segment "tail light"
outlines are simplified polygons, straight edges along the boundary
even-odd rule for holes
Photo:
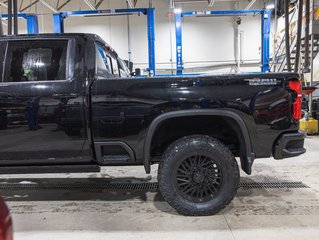
[[[295,91],[296,93],[296,97],[293,104],[293,115],[294,119],[299,120],[301,116],[302,100],[302,89],[301,82],[299,81],[292,81],[290,82],[289,83],[289,89]]]

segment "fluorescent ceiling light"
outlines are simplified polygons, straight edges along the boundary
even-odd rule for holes
[[[268,4],[266,7],[266,9],[274,9],[275,7],[275,5],[273,4]]]
[[[182,9],[180,8],[174,8],[174,13],[177,14],[181,13],[182,11]]]

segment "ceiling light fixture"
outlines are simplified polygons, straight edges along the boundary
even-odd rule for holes
[[[179,14],[182,13],[182,9],[180,8],[174,8],[174,12],[175,14]]]
[[[273,4],[268,4],[266,7],[266,9],[274,9],[275,7],[275,5]]]

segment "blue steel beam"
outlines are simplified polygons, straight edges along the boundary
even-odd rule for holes
[[[82,16],[91,15],[95,16],[102,15],[110,15],[108,16],[126,14],[141,13],[145,15],[149,12],[147,8],[135,8],[133,9],[117,9],[111,10],[113,9],[101,10],[92,10],[74,11],[62,12],[53,14],[53,18],[54,30],[55,33],[63,33],[64,31],[64,18],[74,16]]]
[[[175,25],[176,43],[176,67],[177,71],[176,74],[178,75],[182,75],[183,73],[183,67],[182,48],[182,17],[181,13],[176,13],[175,16]]]
[[[26,15],[27,27],[27,32],[30,34],[38,34],[39,32],[38,23],[38,19],[36,15]]]
[[[64,21],[63,21],[65,17],[64,18],[64,13],[56,13],[54,14],[53,15],[53,21],[54,29],[54,33],[64,33]]]
[[[18,18],[22,18],[26,19],[27,25],[27,30],[28,34],[38,34],[39,32],[38,23],[38,19],[36,15],[31,14],[19,13],[18,16]],[[3,14],[1,15],[2,19],[6,19],[8,18],[8,14]]]
[[[262,12],[264,10],[220,10],[216,11],[199,11],[187,12],[183,12],[181,13],[182,17],[187,16],[201,16],[218,15],[238,15],[253,14],[257,14]]]
[[[147,70],[149,71],[150,75],[156,75],[155,49],[155,19],[154,8],[134,8],[130,9],[119,9],[109,10],[111,9],[105,10],[92,10],[78,11],[64,12],[53,14],[53,18],[54,30],[55,33],[64,33],[64,18],[74,16],[84,16],[88,15],[97,16],[101,15],[102,16],[112,16],[130,14],[137,14],[141,13],[147,16],[147,20],[148,54],[148,59],[149,65]]]
[[[175,13],[175,20],[176,42],[176,55],[177,75],[183,75],[182,42],[182,17],[200,17],[202,16],[207,17],[212,16],[210,17],[217,16],[232,16],[236,15],[239,16],[255,14],[261,14],[261,29],[261,47],[262,45],[261,52],[261,72],[267,72],[271,69],[269,68],[270,54],[270,32],[271,14],[271,10],[221,10],[217,11],[197,11],[189,12]]]
[[[133,8],[131,9],[115,9],[97,10],[92,10],[74,11],[62,12],[60,13],[64,16],[62,17],[72,16],[76,16],[95,15],[110,15],[114,14],[115,15],[124,14],[128,14],[133,13],[131,14],[137,13],[141,13],[145,15],[147,14],[148,10],[148,8]]]
[[[148,69],[150,76],[154,76],[156,75],[155,56],[155,19],[154,8],[150,8],[148,9],[147,10],[147,25],[148,45],[148,61],[149,65]]]
[[[262,41],[261,48],[261,71],[264,72],[269,72],[270,70],[269,61],[270,63],[270,34],[271,14],[271,10],[263,10],[261,16],[262,27],[261,38],[261,43]]]

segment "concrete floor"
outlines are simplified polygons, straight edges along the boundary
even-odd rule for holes
[[[289,240],[298,239],[319,239],[319,137],[308,137],[306,141],[307,153],[300,157],[278,161],[271,159],[259,159],[255,161],[252,175],[248,176],[241,172],[241,182],[253,181],[262,182],[301,181],[311,188],[289,189],[239,189],[237,195],[231,204],[218,215],[206,217],[186,217],[178,215],[162,198],[159,193],[142,191],[135,192],[79,190],[9,190],[2,192],[5,196],[13,216],[15,235],[15,240],[83,239],[87,240],[112,239],[206,239],[244,240],[267,239]],[[44,183],[85,181],[90,182],[102,181],[101,178],[111,182],[148,182],[156,181],[156,166],[153,166],[151,175],[146,176],[142,167],[114,167],[104,168],[101,173],[93,174],[56,174],[1,176],[0,182],[15,182],[28,181]]]

